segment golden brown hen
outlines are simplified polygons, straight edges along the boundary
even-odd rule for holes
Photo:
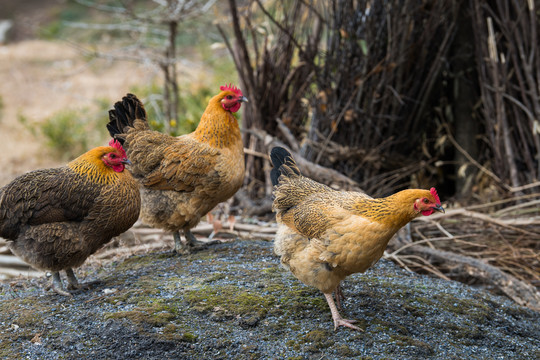
[[[436,211],[444,212],[435,189],[427,190],[405,190],[384,198],[374,199],[363,193],[338,191],[302,176],[291,154],[284,148],[277,147],[271,150],[271,158],[274,166],[271,172],[271,178],[274,185],[274,196],[273,209],[276,213],[278,228],[274,246],[275,253],[281,257],[281,263],[287,268],[301,281],[322,291],[330,307],[335,327],[344,326],[358,330],[353,320],[342,319],[333,300],[332,293],[338,291],[340,282],[353,273],[363,273],[380,259],[391,237],[402,227],[415,218],[421,215],[427,216]]]
[[[53,282],[52,287],[58,294],[70,296],[64,289],[58,271],[65,270],[70,288],[78,288],[79,284],[71,268],[79,266],[92,254],[114,237],[129,229],[137,220],[140,209],[140,196],[137,182],[123,166],[128,162],[124,151],[117,141],[111,140],[108,146],[99,147],[91,150],[70,162],[64,167],[32,171],[18,177],[0,190],[0,236],[8,240],[8,246],[13,253],[37,269],[53,271]]]
[[[197,244],[201,246],[190,230],[199,223],[200,219],[219,203],[228,199],[241,187],[244,177],[244,154],[239,124],[233,114],[239,110],[242,102],[247,101],[240,90],[232,86],[222,86],[219,94],[211,98],[196,130],[192,133],[177,137],[150,130],[143,105],[135,95],[128,94],[109,111],[110,121],[107,126],[111,135],[121,141],[133,165],[130,169],[141,185],[142,206],[141,219],[147,224],[173,232],[175,241],[175,249],[177,253],[188,252]],[[179,230],[184,232],[186,243],[182,243]]]

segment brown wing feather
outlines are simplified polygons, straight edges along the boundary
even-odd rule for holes
[[[124,147],[129,158],[133,165],[130,168],[134,176],[140,178],[153,171],[158,168],[163,160],[165,148],[166,149],[177,141],[175,137],[155,131],[149,130],[140,131],[135,129],[130,129],[127,134]]]
[[[279,184],[274,189],[274,194],[275,198],[273,204],[274,211],[286,210],[300,203],[308,197],[314,194],[318,194],[328,192],[333,193],[337,193],[337,191],[327,186],[305,177],[301,176],[289,177],[281,175]]]
[[[303,176],[288,177],[281,175],[280,182],[274,189],[274,201],[273,205],[274,211],[278,212],[279,219],[288,226],[303,235],[309,238],[317,238],[327,230],[350,214],[358,212],[354,209],[354,204],[359,201],[372,198],[367,195],[359,192],[344,192],[338,191]]]
[[[37,170],[20,176],[3,188],[3,195],[0,200],[0,236],[10,239],[15,240],[22,228],[28,225],[38,225],[57,222],[70,221],[81,221],[90,211],[100,190],[98,186],[91,186],[83,180],[81,176],[73,172],[67,167],[53,169]]]
[[[318,238],[327,230],[333,226],[338,222],[343,220],[345,212],[343,206],[338,200],[340,199],[335,196],[340,193],[323,193],[312,195],[306,198],[301,202],[292,207],[288,210],[281,213],[281,221],[301,234],[309,238]]]
[[[220,151],[194,139],[188,135],[176,138],[153,131],[133,133],[133,138],[127,137],[126,142],[130,144],[128,150],[128,156],[134,164],[133,173],[144,186],[152,189],[182,191],[192,191],[204,176],[211,176],[212,171],[215,171],[216,165]]]

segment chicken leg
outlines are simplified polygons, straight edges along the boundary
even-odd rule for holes
[[[68,285],[69,283],[68,289],[72,290],[76,290],[81,288],[81,286],[78,281],[72,269],[70,268],[69,268],[65,270],[65,272],[67,277]]]
[[[193,234],[188,230],[184,230],[184,234],[186,241],[182,241],[182,238],[179,231],[174,232],[173,235],[175,244],[174,253],[179,254],[187,254],[191,253],[191,252],[195,246],[196,245],[191,245],[198,241],[195,238]],[[192,242],[189,235],[191,235],[191,238],[195,239],[195,242]]]
[[[52,290],[58,294],[64,296],[72,297],[72,294],[71,294],[64,289],[60,276],[59,272],[54,272],[52,278]]]
[[[186,239],[186,243],[189,247],[193,248],[202,249],[207,247],[210,243],[208,242],[203,242],[196,239],[196,238],[190,230],[191,229],[185,228],[184,231],[184,235]]]
[[[334,323],[334,329],[336,330],[339,326],[343,326],[348,327],[355,330],[362,331],[364,331],[363,330],[353,324],[357,320],[351,320],[342,318],[337,309],[332,296],[332,293],[324,293],[324,295],[327,301],[330,308]]]
[[[173,236],[175,244],[174,252],[178,254],[181,254],[183,251],[184,246],[181,239],[180,233],[179,231],[175,231],[173,234]]]
[[[343,294],[343,290],[340,282],[336,288],[335,293],[335,294],[337,309],[342,310],[342,301],[343,303],[346,299],[345,295]]]
[[[222,241],[216,240],[204,242],[197,240],[189,228],[186,228],[182,231],[184,232],[185,242],[182,241],[179,231],[173,233],[175,244],[175,252],[178,254],[188,254],[194,251],[205,249],[207,246],[219,243]]]

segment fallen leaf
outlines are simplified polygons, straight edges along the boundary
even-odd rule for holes
[[[36,345],[42,345],[41,338],[41,333],[36,333],[32,339],[31,340],[32,343]]]

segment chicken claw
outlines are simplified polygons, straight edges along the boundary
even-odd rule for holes
[[[343,319],[341,318],[339,319],[334,319],[334,325],[335,325],[334,329],[336,330],[339,326],[343,326],[348,327],[355,330],[362,331],[364,330],[360,328],[351,324],[357,322],[356,320]]]
[[[69,297],[73,297],[73,295],[65,290],[62,283],[59,272],[54,272],[53,275],[52,281],[52,285],[51,287],[53,291],[60,295]]]
[[[353,323],[358,321],[354,320],[351,320],[342,318],[338,311],[333,299],[332,294],[333,293],[324,293],[324,295],[327,301],[330,308],[334,323],[334,330],[335,330],[340,326],[344,326],[355,330],[362,331],[364,331],[362,329],[352,324]]]
[[[173,233],[175,244],[175,248],[174,252],[178,254],[189,254],[193,252],[198,251],[205,249],[210,245],[221,243],[222,241],[216,240],[205,242],[197,240],[193,233],[188,229],[184,229],[184,236],[186,240],[184,243],[182,240],[179,231]]]

